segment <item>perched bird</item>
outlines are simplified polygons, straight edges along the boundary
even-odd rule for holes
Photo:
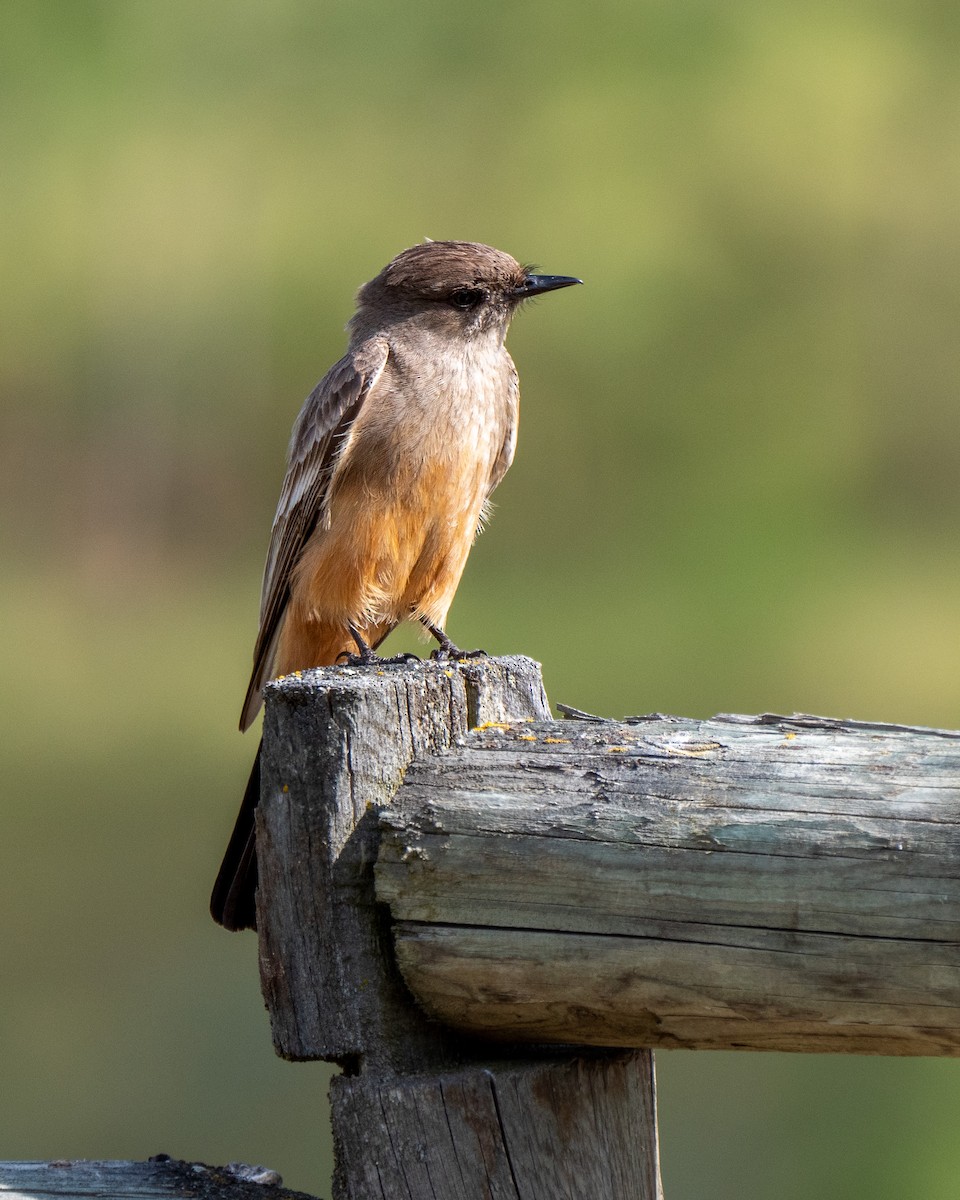
[[[279,674],[339,662],[379,662],[374,650],[401,621],[420,621],[439,643],[439,656],[462,656],[444,630],[447,615],[490,496],[513,460],[517,431],[519,391],[516,369],[503,341],[519,303],[533,296],[582,282],[572,277],[533,274],[508,254],[479,243],[429,240],[402,252],[359,291],[346,355],[331,368],[305,402],[293,428],[286,471],[266,561],[253,669],[241,715],[240,730],[248,729],[261,705],[263,685]],[[211,915],[227,929],[255,928],[256,863],[253,821],[260,791],[260,750],[212,896]]]

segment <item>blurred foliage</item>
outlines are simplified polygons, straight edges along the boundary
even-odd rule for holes
[[[960,582],[954,563],[960,520],[960,223],[960,10],[941,2],[747,3],[630,1],[391,5],[370,1],[6,0],[0,52],[0,445],[3,774],[0,1156],[143,1156],[159,1151],[211,1161],[266,1160],[293,1186],[326,1192],[325,1068],[274,1061],[257,989],[254,939],[224,935],[205,918],[206,896],[254,746],[233,733],[254,631],[259,572],[290,424],[302,397],[341,351],[353,290],[398,250],[426,236],[480,239],[588,282],[523,314],[510,337],[525,389],[519,460],[498,494],[499,513],[474,553],[450,625],[455,638],[541,658],[552,697],[601,712],[806,710],[948,726],[960,724]],[[670,1053],[658,1056],[667,1197],[955,1197],[960,1181],[958,1063]]]

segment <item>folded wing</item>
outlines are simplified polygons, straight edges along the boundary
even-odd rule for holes
[[[330,480],[340,452],[361,407],[383,371],[389,354],[386,341],[373,339],[349,353],[330,369],[305,402],[294,426],[288,457],[288,465],[275,518],[265,567],[261,599],[260,624],[254,652],[254,664],[241,715],[240,728],[246,731],[262,704],[262,687],[272,676],[276,648],[290,594],[290,577],[313,531],[324,521]]]

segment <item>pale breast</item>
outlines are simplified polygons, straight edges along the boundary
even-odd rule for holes
[[[463,349],[431,356],[392,353],[380,382],[359,414],[333,480],[333,489],[350,479],[390,505],[413,500],[419,509],[426,488],[436,507],[436,517],[459,515],[467,510],[477,514],[512,457],[518,406],[518,391],[513,363],[503,347],[487,348],[485,343],[479,350]]]
[[[451,355],[415,370],[409,358],[393,355],[350,430],[331,479],[326,521],[318,528],[297,567],[296,601],[312,619],[345,617],[364,628],[370,621],[391,625],[410,616],[423,616],[442,626],[476,534],[487,498],[509,464],[515,438],[518,392],[513,363],[501,345],[499,353],[480,356]]]

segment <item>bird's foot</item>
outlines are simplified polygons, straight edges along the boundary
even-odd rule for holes
[[[487,652],[481,649],[463,650],[458,647],[440,627],[424,620],[422,622],[431,635],[438,641],[440,647],[431,653],[430,658],[434,661],[451,661],[488,656]]]
[[[489,653],[482,649],[462,650],[451,643],[451,648],[441,647],[433,651],[430,655],[430,659],[437,662],[466,660],[474,658],[487,657]]]
[[[421,661],[420,657],[412,653],[405,652],[389,657],[380,656],[371,648],[357,628],[351,625],[350,632],[358,647],[357,654],[345,651],[338,656],[337,662],[349,666],[379,666]]]
[[[377,666],[394,665],[410,663],[418,663],[423,660],[417,655],[410,652],[404,652],[388,657],[380,656],[370,649],[367,653],[358,653],[342,652],[338,657],[337,664],[354,667],[361,666]]]

